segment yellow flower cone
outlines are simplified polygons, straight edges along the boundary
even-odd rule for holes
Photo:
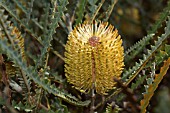
[[[93,23],[93,24],[86,22],[83,24],[78,26],[72,31],[68,37],[68,40],[66,45],[65,60],[65,73],[67,80],[70,84],[74,85],[75,88],[82,92],[87,92],[94,88],[98,94],[105,95],[106,95],[108,91],[114,88],[116,83],[113,79],[115,77],[119,79],[123,69],[124,64],[123,62],[124,56],[123,58],[124,51],[121,38],[116,29],[115,30],[113,25],[108,25],[108,23],[96,22]]]

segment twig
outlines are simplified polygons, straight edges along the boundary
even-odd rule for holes
[[[94,113],[95,107],[95,91],[94,93],[95,89],[95,77],[96,73],[95,72],[95,61],[94,54],[92,51],[92,59],[91,57],[92,63],[92,82],[93,80],[92,89],[92,95],[91,104],[90,113]]]
[[[91,22],[93,22],[93,21],[98,13],[102,6],[105,1],[106,0],[102,0],[95,13],[92,18]]]
[[[95,107],[95,88],[94,90],[95,86],[94,88],[94,82],[92,88],[93,86],[92,90],[92,94],[91,103],[90,113],[94,113]]]
[[[114,0],[113,4],[111,6],[111,10],[110,8],[107,10],[110,10],[107,17],[106,16],[106,20],[105,18],[104,21],[108,21],[109,18],[112,12],[114,7],[118,0]]]

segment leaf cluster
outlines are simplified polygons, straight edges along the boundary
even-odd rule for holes
[[[115,80],[117,83],[117,87],[110,92],[108,96],[103,96],[96,94],[96,96],[93,108],[94,111],[110,113],[132,112],[134,113],[150,111],[154,111],[154,108],[151,109],[148,107],[151,100],[151,108],[155,92],[159,90],[159,86],[168,72],[170,61],[170,2],[168,2],[163,5],[156,4],[151,9],[155,10],[155,6],[162,10],[165,5],[166,8],[158,15],[159,17],[154,23],[150,29],[145,26],[149,23],[151,23],[147,17],[152,11],[145,13],[146,4],[138,2],[134,0],[129,1],[113,0],[108,1],[104,0],[50,0],[52,1],[44,0],[40,2],[37,0],[0,0],[0,81],[0,111],[7,113],[33,112],[38,112],[42,113],[46,112],[53,113],[78,113],[82,112],[85,113],[91,111],[91,94],[82,94],[70,86],[66,81],[64,71],[64,53],[67,37],[72,30],[73,26],[83,23],[83,21],[108,21],[119,29],[120,34],[122,34],[125,50],[124,58],[125,66],[124,72],[122,74],[121,80]],[[127,32],[130,32],[139,40],[132,45],[128,45],[128,41],[132,39],[131,44],[135,38],[129,39]],[[133,25],[132,28],[136,28],[136,30],[130,31],[130,26]],[[140,36],[135,36],[139,30],[141,32]],[[140,29],[135,26],[141,26]],[[139,39],[137,38],[143,36],[143,38]],[[123,105],[126,101],[127,105]],[[126,39],[123,38],[127,35]]]

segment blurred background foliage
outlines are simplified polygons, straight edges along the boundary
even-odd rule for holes
[[[77,25],[85,21],[86,20],[90,20],[95,14],[95,19],[93,20],[98,20],[107,21],[111,24],[115,26],[118,30],[123,40],[123,44],[125,51],[134,44],[145,36],[150,32],[151,27],[155,22],[159,18],[160,14],[167,5],[169,0],[118,0],[114,7],[112,12],[110,5],[113,4],[114,0],[68,0],[68,4],[66,6],[67,9],[63,10],[63,16],[61,13],[59,20],[58,26],[55,30],[55,32],[52,36],[51,44],[52,50],[50,49],[46,68],[38,66],[39,71],[39,75],[44,72],[50,72],[50,79],[60,90],[65,89],[64,91],[73,93],[78,98],[84,100],[88,99],[90,95],[81,94],[76,90],[74,89],[66,82],[64,74],[64,49],[67,39],[69,32]],[[27,63],[31,65],[35,65],[32,55],[37,55],[36,58],[41,52],[41,48],[44,46],[38,42],[34,37],[40,38],[38,37],[46,38],[44,34],[45,30],[44,27],[46,27],[46,31],[52,29],[47,25],[51,18],[47,14],[47,13],[51,14],[52,13],[51,7],[59,7],[57,6],[53,6],[56,1],[59,6],[61,2],[53,0],[0,0],[4,4],[14,10],[12,10],[17,17],[17,20],[6,10],[4,14],[8,15],[8,20],[12,21],[13,25],[18,27],[18,28],[25,40],[24,42],[27,59]],[[42,96],[42,102],[39,108],[35,106],[30,106],[31,104],[27,106],[22,103],[18,104],[19,101],[22,100],[22,94],[15,91],[12,94],[12,100],[16,100],[12,104],[15,105],[15,112],[19,109],[19,113],[23,112],[32,112],[28,108],[37,109],[33,112],[38,112],[44,113],[49,107],[55,111],[47,111],[50,113],[56,112],[59,113],[73,113],[88,112],[88,108],[79,108],[75,106],[71,105],[52,95],[44,91],[39,91],[47,96]],[[160,84],[153,97],[152,98],[148,107],[148,112],[153,113],[170,113],[170,70],[169,70]],[[129,67],[133,66],[138,59],[142,57],[142,54],[138,54],[133,60],[135,62],[125,63],[125,67]],[[16,75],[15,71],[11,71],[9,75],[13,75],[10,80],[13,80],[19,84],[19,81]],[[31,90],[33,94],[36,93],[37,85],[31,82]],[[12,111],[5,110],[2,105],[6,105],[1,101],[0,113],[8,112]],[[163,34],[161,33],[165,31],[163,26],[156,31],[156,35]],[[99,113],[105,111],[107,105],[106,104],[97,110]],[[10,65],[9,59],[4,54],[3,58],[7,61],[5,65]],[[138,93],[144,90],[139,87],[134,92]],[[126,99],[124,99],[121,104],[126,104]],[[96,100],[101,100],[99,95],[98,97],[97,95]],[[41,76],[48,77],[48,73]],[[134,96],[139,97],[139,101],[142,97],[137,95]],[[129,111],[123,110],[122,112],[125,113]],[[100,7],[100,8],[96,14],[96,10]],[[170,44],[170,40],[167,40],[168,44]],[[59,9],[53,9],[57,12]],[[34,99],[30,102],[34,103]],[[146,48],[143,48],[144,53]],[[37,97],[32,96],[32,99]],[[47,100],[50,100],[49,104]],[[115,110],[114,113],[118,113]],[[18,18],[20,22],[17,21]],[[50,10],[51,12],[47,12]],[[11,68],[15,70],[17,69]]]
[[[140,0],[119,0],[115,6],[112,13],[111,14],[109,19],[108,22],[113,25],[119,30],[119,34],[122,36],[125,50],[126,50],[136,42],[140,40],[142,38],[147,35],[147,31],[149,31],[153,23],[158,19],[160,12],[164,9],[167,4],[167,0],[150,0],[146,1]],[[67,27],[70,25],[66,26],[65,25],[69,24],[68,21],[72,21],[72,26],[76,26],[76,24],[77,14],[76,14],[81,6],[78,6],[82,4],[80,3],[85,1],[85,8],[84,15],[81,22],[85,20],[89,20],[90,18],[90,10],[88,6],[91,3],[85,0],[68,0],[69,4],[67,5],[67,9],[65,12],[66,16],[63,16],[63,20],[59,22],[60,26],[57,29],[51,44],[54,48],[56,50],[63,56],[64,51],[64,47],[63,47],[66,42],[69,32]],[[32,22],[29,23],[29,25],[38,36],[41,36],[42,31],[33,24],[36,24],[36,19],[39,21],[43,21],[44,8],[46,3],[43,0],[41,4],[38,0],[35,0],[31,14]],[[49,64],[52,68],[50,69],[55,69],[53,68],[54,66],[56,70],[58,67],[60,72],[64,71],[59,67],[62,67],[63,63],[60,59],[55,56],[52,58],[50,58]],[[106,0],[99,11],[99,14],[95,17],[100,19],[101,20],[105,18],[101,17],[98,17],[106,11],[111,2]],[[20,17],[25,19],[26,15],[17,7],[15,3],[12,2],[12,0],[8,0],[12,3],[10,3]],[[31,45],[25,47],[28,48],[32,48],[36,49],[34,51],[36,53],[38,48],[34,48],[35,45],[36,45],[36,41],[34,45],[34,43],[29,43],[29,39],[28,42],[26,40],[26,44],[30,44]],[[102,1],[99,0],[88,0],[90,1],[94,1],[95,5],[92,10],[95,10],[100,2]],[[26,5],[26,3],[25,2],[21,0],[20,2]]]

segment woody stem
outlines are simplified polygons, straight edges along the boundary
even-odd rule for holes
[[[92,82],[93,80],[92,87],[92,91],[91,104],[90,113],[94,113],[95,105],[95,61],[94,54],[92,51]]]

